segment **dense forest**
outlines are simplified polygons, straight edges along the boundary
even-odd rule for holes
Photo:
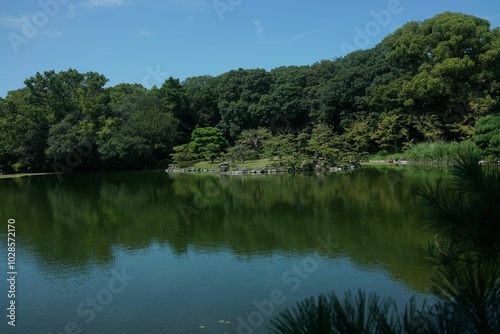
[[[309,66],[285,66],[267,71],[263,69],[238,69],[213,77],[208,75],[188,78],[183,81],[170,77],[159,87],[146,88],[139,84],[121,84],[106,88],[107,77],[95,72],[81,73],[74,69],[60,72],[50,71],[36,74],[24,81],[25,87],[8,93],[5,98],[0,98],[0,165],[4,170],[35,171],[112,170],[166,167],[171,161],[228,159],[241,161],[267,157],[292,166],[308,158],[321,158],[334,162],[346,157],[373,154],[383,151],[392,153],[403,152],[417,143],[428,142],[474,140],[486,156],[498,158],[500,154],[499,80],[500,76],[500,28],[491,29],[487,20],[460,13],[446,12],[422,22],[410,22],[388,36],[372,49],[355,51],[341,58],[321,61]]]

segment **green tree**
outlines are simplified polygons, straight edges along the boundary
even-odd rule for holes
[[[179,122],[171,112],[165,112],[154,108],[149,110],[142,110],[138,111],[132,115],[124,126],[124,132],[134,137],[137,136],[145,139],[145,142],[156,162],[166,159],[171,152],[174,145],[178,140],[179,132]]]
[[[259,159],[263,151],[264,146],[267,140],[269,140],[272,136],[271,131],[265,128],[254,129],[246,130],[242,131],[238,138],[233,146],[228,149],[228,153],[230,157],[234,160],[238,160],[243,163],[245,160],[254,159]]]
[[[377,127],[377,115],[374,113],[359,112],[349,119],[345,119],[342,125],[343,129],[343,133],[341,134],[342,148],[346,150],[354,151],[359,153],[368,152],[373,152],[374,147],[376,147],[374,139],[374,131]]]
[[[257,158],[259,158],[263,151],[264,146],[266,141],[272,137],[271,131],[265,128],[259,128],[257,129],[244,130],[240,135],[237,142],[246,145],[251,148],[254,152]]]
[[[132,113],[126,118],[108,118],[104,120],[105,124],[98,133],[99,152],[104,163],[113,168],[130,168],[151,167],[156,163],[166,159],[169,157],[174,145],[177,141],[178,129],[178,120],[169,112],[163,112],[154,107],[152,109],[146,110],[137,110]]]
[[[227,146],[227,142],[224,138],[220,129],[213,127],[207,127],[203,128],[198,128],[193,131],[191,135],[191,141],[189,144],[195,154],[202,158],[210,160],[212,162],[218,157]]]
[[[78,120],[78,115],[72,114],[68,114],[62,121],[54,125],[50,129],[47,141],[47,148],[45,152],[47,158],[51,160],[55,171],[58,171],[58,164],[67,165],[69,163],[71,168],[76,168],[93,167],[87,156],[93,152],[93,123],[88,121],[83,117]],[[83,158],[85,155],[85,162]]]
[[[189,103],[190,113],[195,115],[197,127],[205,127],[215,126],[220,122],[221,118],[218,106],[218,96],[216,90],[216,79],[210,76],[206,75],[204,76],[200,76],[187,78],[182,84],[183,88],[186,92]]]
[[[163,161],[169,158],[171,152],[180,139],[179,120],[169,111],[162,107],[159,94],[150,93],[140,85],[121,84],[109,89],[111,100],[110,105],[111,111],[110,116],[100,116],[96,132],[98,149],[103,165],[115,169],[155,167],[160,163],[165,164]]]
[[[396,70],[390,65],[385,56],[386,52],[383,46],[379,45],[372,49],[356,51],[336,60],[332,64],[322,63],[311,68],[312,73],[322,70],[322,78],[316,85],[309,87],[311,106],[310,112],[312,120],[333,126],[336,131],[341,131],[341,124],[344,119],[352,117],[357,113],[368,110],[368,100],[373,86],[391,82],[396,76]]]
[[[313,128],[311,136],[307,144],[307,151],[311,153],[316,161],[320,158],[324,159],[333,165],[339,159],[340,153],[340,149],[335,145],[339,143],[336,139],[336,136],[332,130],[328,125],[322,124],[318,124]]]
[[[376,141],[382,149],[389,149],[396,153],[400,150],[402,140],[408,140],[408,136],[407,123],[405,119],[401,116],[397,114],[381,114],[376,130],[373,135]]]
[[[499,50],[498,33],[491,30],[488,21],[470,15],[446,12],[422,22],[410,22],[383,40],[381,46],[386,50],[387,60],[400,73],[396,79],[388,83],[383,83],[374,87],[370,102],[377,110],[389,112],[401,110],[408,114],[416,115],[432,113],[438,116],[445,135],[452,139],[471,139],[474,123],[491,107],[497,106],[496,80],[499,68],[498,59]]]
[[[25,81],[26,89],[22,92],[27,96],[17,107],[16,118],[21,119],[28,124],[25,139],[27,143],[20,146],[29,146],[39,151],[35,153],[30,149],[24,148],[19,157],[22,164],[36,168],[46,168],[55,161],[78,151],[83,145],[91,147],[95,141],[94,137],[99,117],[109,115],[109,93],[104,87],[107,81],[106,77],[94,72],[81,73],[72,69],[58,73],[47,71],[42,74],[38,73]],[[97,158],[96,153],[90,150],[89,155],[81,166],[93,166]]]
[[[235,144],[227,149],[228,153],[228,155],[231,159],[233,161],[237,160],[243,163],[247,160],[251,160],[256,158],[255,152],[247,145],[243,143],[239,142],[236,142]]]
[[[414,139],[432,142],[436,141],[441,140],[443,135],[443,131],[441,128],[441,124],[439,121],[439,117],[435,114],[426,113],[428,114],[423,114],[410,116],[410,127],[416,130],[416,133],[413,134],[412,139]]]
[[[155,86],[150,89],[149,93],[158,100],[160,111],[172,113],[179,122],[179,129],[182,140],[188,140],[190,134],[196,125],[196,116],[194,111],[189,108],[189,102],[187,94],[179,80],[172,77],[168,77],[159,89]]]
[[[484,149],[487,154],[491,156],[496,158],[500,158],[500,114],[491,114],[482,118],[476,123],[474,141],[480,148]]]
[[[298,148],[296,142],[296,137],[292,134],[277,134],[266,141],[264,145],[264,156],[267,157],[273,161],[277,160],[278,166],[285,166],[290,167],[294,169],[299,167],[300,162],[305,158],[298,152]]]
[[[176,163],[178,164],[184,162],[196,159],[196,155],[193,150],[192,146],[188,144],[184,144],[182,145],[174,146],[173,148],[173,152],[171,155],[172,160]]]
[[[153,94],[149,94],[146,88],[139,84],[128,84],[122,83],[115,86],[108,88],[110,99],[109,106],[111,110],[111,115],[115,117],[126,118],[132,113],[139,109],[148,110],[156,106],[159,106],[159,101]]]
[[[131,136],[119,131],[117,131],[106,141],[100,145],[98,151],[102,160],[102,167],[109,169],[136,169],[143,168],[151,164],[152,160],[150,147],[146,144],[146,140],[139,136]]]
[[[289,66],[274,68],[270,73],[271,85],[270,83],[269,91],[261,96],[258,105],[258,114],[262,119],[260,125],[271,129],[274,133],[278,132],[293,131],[303,128],[310,122],[309,117],[309,112],[308,101],[306,93],[308,67],[302,66]]]
[[[221,118],[219,125],[224,134],[228,135],[233,142],[243,130],[256,128],[269,125],[269,117],[262,114],[262,108],[259,108],[259,102],[263,95],[269,93],[271,82],[271,78],[269,73],[263,69],[257,69],[249,70],[240,69],[227,72],[217,77],[218,108],[220,112]]]
[[[6,164],[11,165],[15,163],[23,161],[22,167],[25,169],[29,166],[38,165],[43,165],[44,160],[43,151],[45,148],[45,144],[44,140],[48,126],[48,122],[42,113],[38,115],[39,122],[30,121],[30,110],[28,107],[28,93],[27,89],[16,90],[9,92],[6,98],[2,102],[0,106],[0,165]],[[32,149],[28,144],[30,139],[38,135],[42,137],[37,140],[33,140],[31,144]],[[41,153],[35,149],[42,149]]]

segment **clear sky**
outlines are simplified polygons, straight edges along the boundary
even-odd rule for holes
[[[36,0],[18,1],[1,1],[0,10],[0,96],[5,97],[8,91],[24,87],[23,81],[37,72],[73,68],[81,72],[94,71],[103,74],[110,80],[108,85],[115,85],[121,82],[140,83],[146,86],[161,85],[168,76],[182,79],[203,74],[218,75],[232,69],[243,68],[264,68],[268,70],[283,65],[305,65],[342,56],[350,49],[372,47],[393,31],[410,21],[422,21],[444,11],[460,12],[488,19],[493,27],[500,27],[500,0],[473,1],[469,0],[363,0],[340,1],[330,0],[297,1],[289,0]]]

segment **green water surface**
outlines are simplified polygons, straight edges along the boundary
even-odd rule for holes
[[[426,180],[435,180],[441,172],[434,170],[379,168],[366,167],[354,172],[320,175],[233,176],[168,174],[163,172],[137,172],[64,175],[62,183],[56,176],[42,176],[0,180],[0,247],[2,275],[7,279],[7,220],[16,220],[16,328],[7,325],[8,285],[4,279],[0,287],[1,333],[266,333],[268,321],[282,309],[308,297],[332,291],[342,294],[346,291],[362,289],[395,298],[401,304],[412,295],[427,297],[434,270],[429,267],[421,250],[433,237],[418,228],[418,217],[422,211],[412,190]]]

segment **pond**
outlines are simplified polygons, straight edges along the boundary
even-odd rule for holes
[[[434,274],[421,250],[433,237],[419,228],[418,216],[422,211],[413,192],[414,187],[428,179],[435,180],[440,173],[434,170],[365,167],[357,171],[324,175],[229,176],[190,174],[169,175],[163,172],[131,172],[64,175],[62,182],[54,175],[0,180],[0,218],[3,222],[0,232],[3,276],[7,278],[7,219],[15,219],[16,267],[16,327],[7,326],[8,284],[4,281],[0,288],[2,317],[0,333],[266,333],[269,320],[285,308],[305,298],[334,291],[339,295],[360,289],[392,297],[402,304],[412,295],[428,298],[431,278]]]

